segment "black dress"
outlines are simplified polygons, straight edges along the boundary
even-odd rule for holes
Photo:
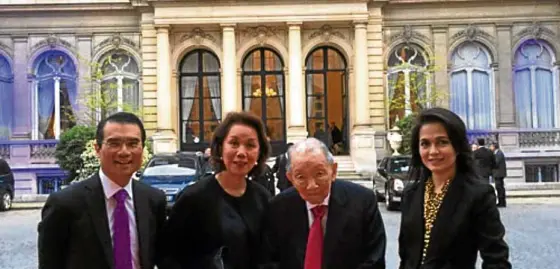
[[[227,269],[247,269],[256,268],[258,250],[260,243],[261,218],[267,206],[270,195],[267,190],[255,182],[247,180],[247,187],[245,193],[239,197],[234,197],[226,193],[219,184],[214,175],[208,175],[197,183],[189,187],[174,205],[166,225],[162,248],[166,255],[163,269],[172,268],[191,269],[203,269],[212,268],[210,264],[216,253],[221,247],[225,247],[223,256],[224,264]]]

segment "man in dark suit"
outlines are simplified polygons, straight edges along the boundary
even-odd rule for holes
[[[314,138],[308,138],[292,146],[289,151],[289,163],[287,175],[294,187],[279,194],[272,199],[264,221],[263,234],[263,259],[260,268],[291,269],[339,269],[344,268],[385,269],[386,235],[374,192],[361,186],[347,181],[335,181],[338,167],[325,144]]]
[[[492,176],[492,171],[495,166],[495,160],[493,152],[485,146],[485,140],[481,137],[478,141],[479,148],[474,152],[474,155],[476,166],[479,176],[483,178],[486,182],[490,182],[490,176]]]
[[[287,152],[276,157],[275,163],[273,167],[272,168],[273,173],[276,173],[277,182],[276,186],[280,191],[281,192],[293,186],[287,178],[286,173],[286,168],[288,160],[288,152],[289,148],[294,144],[292,143],[288,143],[287,146]]]
[[[506,207],[506,194],[504,184],[504,179],[507,175],[507,170],[505,156],[503,152],[500,148],[498,143],[493,143],[489,148],[494,152],[495,158],[495,166],[493,170],[493,177],[495,184],[497,192],[498,198],[498,207]]]
[[[65,189],[50,195],[42,211],[42,219],[38,227],[38,252],[40,269],[152,269],[159,260],[160,256],[156,249],[165,219],[166,198],[163,192],[131,179],[132,175],[140,168],[146,135],[142,122],[134,114],[119,112],[100,122],[97,127],[96,138],[96,151],[100,161],[100,171],[88,179],[72,185]]]

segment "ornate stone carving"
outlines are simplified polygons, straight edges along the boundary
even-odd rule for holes
[[[312,33],[309,37],[309,39],[313,39],[320,36],[324,41],[328,41],[334,36],[338,37],[345,40],[345,36],[341,33],[339,31],[335,31],[330,25],[323,25],[319,30]]]
[[[414,39],[419,40],[424,43],[426,44],[430,44],[431,43],[429,38],[422,34],[417,32],[412,29],[412,26],[408,25],[405,25],[400,33],[395,34],[390,37],[390,43],[392,43],[396,41],[396,40],[400,40],[405,43],[409,43],[413,42]]]
[[[276,29],[271,27],[265,26],[257,26],[255,27],[250,27],[245,30],[245,36],[248,36],[256,39],[261,46],[265,44],[268,39],[276,35]]]
[[[12,49],[8,46],[5,44],[1,42],[0,43],[0,51],[2,51],[6,53],[11,57],[13,56],[12,53]]]
[[[201,28],[198,27],[193,29],[190,33],[185,34],[180,38],[181,42],[191,39],[192,39],[193,42],[197,44],[201,44],[205,38],[206,39],[209,40],[215,43],[216,43],[216,39],[211,35],[207,33]]]
[[[96,44],[95,49],[96,51],[102,48],[107,46],[111,46],[115,48],[119,48],[123,45],[125,44],[129,46],[134,48],[138,48],[135,42],[127,38],[123,37],[119,34],[115,34],[110,37],[105,39],[97,45]]]
[[[460,38],[464,38],[469,41],[474,41],[480,39],[478,38],[483,38],[488,40],[492,42],[494,42],[494,37],[480,29],[476,26],[471,24],[469,24],[465,29],[460,31],[453,35],[451,39],[454,41],[460,39]]]
[[[517,39],[521,38],[525,36],[528,36],[534,39],[539,39],[543,37],[545,35],[551,36],[555,36],[555,33],[546,27],[542,26],[539,22],[533,22],[532,24],[521,31],[516,35]]]
[[[34,45],[31,49],[31,51],[34,51],[40,48],[45,46],[49,46],[50,48],[54,48],[57,46],[62,46],[68,49],[72,49],[73,47],[70,43],[66,41],[61,39],[57,36],[54,34],[52,34],[48,36],[48,37]]]

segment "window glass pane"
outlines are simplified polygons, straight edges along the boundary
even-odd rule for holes
[[[311,117],[318,118],[322,118],[326,116],[325,112],[326,108],[323,95],[319,95],[321,96],[308,96],[307,99],[307,116],[311,118]]]
[[[310,94],[323,94],[325,93],[324,80],[324,75],[322,74],[307,74],[306,85],[307,83],[307,93]]]
[[[0,100],[4,100],[2,105],[0,105],[0,139],[5,139],[9,138],[11,132],[13,108],[13,83],[11,71],[11,68],[8,63],[7,60],[0,55]]]
[[[265,70],[270,71],[282,71],[283,68],[282,63],[280,59],[277,55],[277,54],[272,51],[268,49],[264,51],[265,59]]]
[[[308,59],[306,65],[307,69],[310,70],[320,70],[324,69],[324,59],[323,54],[324,50],[322,48],[318,48],[320,49],[315,50]]]
[[[278,140],[284,140],[285,138],[285,134],[284,136],[285,130],[284,131],[285,126],[284,121],[283,119],[267,119],[266,126],[267,131],[271,141]]]
[[[219,72],[219,63],[217,58],[212,54],[208,52],[204,52],[203,55],[203,72]]]
[[[309,134],[313,137],[318,139],[323,142],[328,142],[329,137],[329,133],[326,125],[325,124],[325,120],[321,118],[322,119],[309,119],[308,124]]]
[[[246,58],[243,67],[243,71],[260,71],[261,69],[261,51],[259,50],[255,50]]]
[[[123,81],[123,110],[128,111],[137,111],[139,108],[140,100],[139,85],[139,81],[126,78]]]
[[[182,64],[181,71],[183,73],[194,73],[198,72],[198,59],[199,55],[198,50],[197,52],[191,53],[184,59]]]
[[[182,135],[181,139],[182,143],[191,144],[193,144],[201,142],[200,139],[201,127],[199,122],[197,121],[184,121],[182,124]]]
[[[204,126],[203,130],[204,132],[203,134],[204,138],[204,142],[210,143],[211,142],[214,131],[219,124],[219,122],[218,120],[215,120],[211,121],[204,121]]]
[[[255,75],[256,76],[245,75],[244,78],[244,96],[247,97],[251,96],[255,97],[259,97],[263,95],[265,90],[261,89],[261,85],[262,79],[261,81],[261,76]]]
[[[198,77],[196,76],[182,76],[181,79],[181,97],[184,98],[198,98],[200,95],[200,91],[198,83]]]
[[[328,69],[345,69],[345,66],[344,61],[342,57],[336,50],[328,48]]]
[[[199,119],[198,114],[198,102],[194,102],[199,100],[197,99],[183,99],[182,101],[181,99],[182,108],[181,106],[182,116],[182,120],[197,120]]]
[[[267,88],[266,86],[266,92],[267,96],[271,97],[281,95],[283,95],[283,75],[268,75],[266,77],[265,76]]]
[[[1,55],[0,56],[0,79],[6,79],[11,78],[12,74],[11,68],[7,60]]]
[[[139,70],[137,62],[134,59],[131,55],[128,55],[129,61],[127,64],[126,63],[123,70],[128,73],[130,73],[137,74]]]
[[[244,101],[244,111],[250,112],[260,117],[263,115],[262,106],[263,99],[260,97],[256,97],[252,98],[250,97],[246,97]]]
[[[390,119],[389,120],[390,126],[393,126],[397,119],[403,119],[405,115],[405,74],[402,72],[400,72],[395,74],[391,74],[389,84],[389,88],[391,100],[390,98],[389,103],[389,115]]]

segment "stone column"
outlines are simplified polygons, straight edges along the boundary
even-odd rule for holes
[[[89,33],[77,34],[78,63],[79,62],[78,100],[80,100],[77,105],[79,113],[75,113],[77,117],[77,121],[85,123],[90,124],[93,117],[88,117],[88,115],[92,115],[89,107],[84,102],[88,97],[92,97],[94,93],[92,85],[93,84],[91,70],[92,58],[92,35]]]
[[[32,82],[28,82],[28,72],[32,71],[28,69],[28,53],[28,36],[13,36],[14,53],[13,64],[12,68],[14,76],[13,89],[13,111],[12,120],[13,124],[12,137],[14,139],[30,139],[32,131],[32,120],[34,116],[33,101],[32,103],[34,91]]]
[[[305,99],[305,90],[302,68],[302,55],[301,32],[301,28],[302,22],[288,22],[289,34],[289,58],[288,81],[289,101],[288,106],[290,110],[289,116],[287,138],[288,142],[295,142],[306,138],[307,136],[306,126]]]
[[[355,166],[356,172],[367,175],[373,173],[376,167],[375,132],[371,126],[370,119],[369,79],[368,56],[367,31],[367,20],[354,21],[354,28],[355,32],[354,37],[354,93],[350,107],[354,109],[351,133],[350,153]]]
[[[355,28],[354,59],[355,97],[354,99],[355,103],[355,126],[358,127],[364,126],[370,128],[369,95],[368,65],[367,48],[367,21],[357,21],[353,23]]]
[[[157,26],[157,108],[157,131],[153,136],[154,143],[153,146],[154,153],[173,152],[177,151],[176,140],[176,136],[172,128],[171,115],[175,111],[171,111],[170,98],[170,83],[171,75],[170,71],[169,26],[165,26]]]
[[[436,104],[431,104],[432,106],[436,105],[448,108],[450,107],[449,100],[449,96],[450,92],[449,88],[448,75],[448,25],[436,25],[432,26],[432,30],[434,43],[434,48],[435,58],[433,62],[434,66],[435,84],[433,89],[439,97]]]
[[[237,89],[238,82],[237,84],[236,52],[235,24],[222,24],[223,46],[223,65],[222,71],[223,75],[222,82],[222,118],[229,112],[239,110],[238,104],[241,103],[237,101],[240,95]]]
[[[498,45],[498,71],[494,76],[496,80],[497,98],[496,112],[497,116],[498,128],[503,127],[515,127],[516,123],[515,111],[514,92],[513,94],[512,61],[511,24],[505,24],[501,25],[497,25]]]

